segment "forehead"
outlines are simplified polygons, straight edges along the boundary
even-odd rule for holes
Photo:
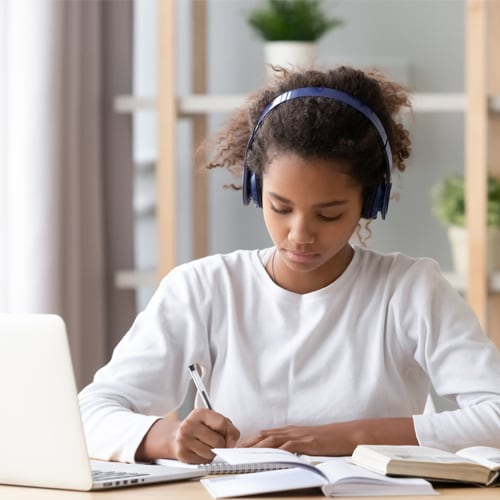
[[[347,165],[343,162],[335,160],[322,158],[305,158],[293,153],[275,154],[267,166],[263,176],[263,191],[271,192],[285,198],[305,197],[314,201],[329,201],[336,198],[359,194],[360,186],[348,172]]]

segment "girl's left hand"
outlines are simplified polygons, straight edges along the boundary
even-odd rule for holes
[[[339,436],[333,437],[335,430],[335,424],[331,425],[313,426],[297,426],[293,425],[279,428],[263,430],[253,437],[238,445],[244,447],[267,447],[284,449],[291,452],[312,455],[340,455],[349,454],[352,450],[346,439]]]
[[[418,445],[413,419],[409,417],[396,418],[376,418],[326,424],[317,426],[297,426],[293,425],[260,431],[257,435],[238,445],[244,447],[267,447],[284,449],[294,453],[321,456],[344,456],[351,455],[357,444]]]

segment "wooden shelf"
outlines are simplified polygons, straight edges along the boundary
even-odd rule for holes
[[[224,95],[195,94],[178,97],[176,105],[179,117],[186,117],[216,113],[225,113],[230,112],[242,104],[245,98],[244,94]],[[434,112],[467,112],[467,96],[463,93],[414,93],[413,98],[414,111],[419,113]],[[154,97],[139,97],[128,95],[120,95],[115,97],[114,104],[114,110],[118,113],[132,113],[142,111],[156,111],[157,102]],[[495,95],[488,98],[488,108],[493,113],[500,113],[500,96]]]
[[[460,292],[467,292],[467,276],[451,272],[444,272],[443,274],[456,290]],[[495,293],[500,293],[500,273],[492,273],[488,278],[488,291]]]
[[[464,112],[467,108],[467,101],[465,93],[416,93],[413,96],[414,111],[419,112]]]
[[[233,110],[242,104],[245,98],[243,94],[226,95],[204,94],[193,94],[178,97],[176,102],[177,112],[180,117],[185,117],[215,113],[225,113]],[[465,112],[468,105],[465,93],[414,93],[412,98],[415,112]],[[120,95],[115,98],[114,105],[115,111],[119,113],[131,113],[139,111],[156,111],[156,99],[152,97],[136,97],[128,95]],[[500,96],[491,100],[491,105],[500,110]]]
[[[146,286],[156,286],[158,283],[157,273],[153,270],[118,270],[115,275],[115,286],[121,289],[135,289]],[[457,291],[463,293],[467,291],[467,276],[451,272],[444,272],[443,275]],[[500,293],[500,273],[495,273],[489,276],[489,291],[495,293]]]
[[[158,278],[156,270],[145,270],[141,271],[137,270],[120,270],[115,273],[114,282],[115,287],[122,289],[135,289],[143,287],[156,286],[158,285]]]
[[[500,96],[498,95],[494,95],[489,98],[489,110],[494,113],[500,113]]]

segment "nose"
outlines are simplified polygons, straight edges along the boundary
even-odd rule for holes
[[[313,227],[307,220],[305,216],[297,215],[292,219],[288,235],[288,240],[296,244],[309,244],[313,243],[315,239]]]

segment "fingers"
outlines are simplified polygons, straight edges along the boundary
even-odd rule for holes
[[[194,418],[201,417],[206,426],[224,438],[224,442],[220,444],[215,444],[211,447],[233,447],[239,439],[240,433],[238,429],[234,425],[230,419],[216,412],[203,409],[199,409],[192,412]]]
[[[241,444],[242,447],[263,447],[278,448],[297,453],[309,453],[316,448],[314,435],[312,427],[290,426],[280,428],[264,430],[242,443]]]
[[[261,447],[277,448],[281,447],[284,443],[288,441],[288,437],[276,434],[271,431],[261,431],[256,435],[240,444],[243,447]]]
[[[192,411],[184,421],[180,425],[176,434],[175,439],[176,456],[180,460],[191,463],[204,463],[209,462],[214,458],[214,454],[210,449],[221,447],[233,447],[239,438],[239,432],[229,419],[218,413],[207,409],[197,409]]]

